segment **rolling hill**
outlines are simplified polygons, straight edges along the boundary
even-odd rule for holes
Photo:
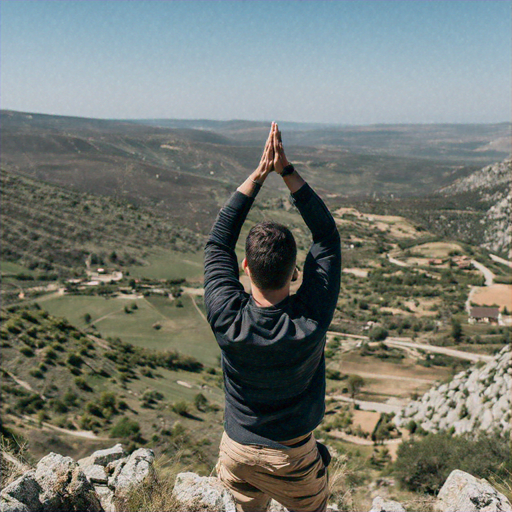
[[[185,127],[161,128],[133,122],[98,120],[1,111],[2,169],[84,192],[126,200],[135,205],[149,207],[166,215],[182,226],[206,233],[219,206],[229,194],[257,164],[266,135],[262,132],[243,145],[237,138],[246,131],[236,123],[228,134]],[[311,139],[311,146],[293,145],[294,131],[285,133],[289,157],[313,185],[327,194],[342,196],[409,196],[422,195],[470,174],[475,168],[470,159],[444,160],[394,156],[385,152],[366,154],[354,152],[343,144],[319,147],[312,145],[319,140]],[[280,180],[274,179],[274,186],[266,188],[271,196],[281,195],[285,189]],[[355,149],[362,150],[368,145],[362,141]]]

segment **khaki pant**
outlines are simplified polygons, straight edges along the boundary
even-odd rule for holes
[[[282,450],[257,446],[240,444],[230,439],[225,432],[221,441],[219,459],[216,467],[219,478],[229,489],[233,495],[239,512],[264,512],[272,497],[289,510],[295,512],[324,512],[327,506],[328,492],[328,481],[327,470],[317,447],[313,434],[304,445]]]

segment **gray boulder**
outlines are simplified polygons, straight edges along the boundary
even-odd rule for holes
[[[78,463],[81,467],[85,467],[93,465],[107,466],[110,463],[125,457],[126,455],[122,444],[117,444],[111,448],[102,450],[98,450],[88,457],[79,460]]]
[[[104,512],[94,488],[76,462],[69,457],[64,457],[58,454],[51,453],[38,462],[35,472],[35,478],[41,489],[39,499],[43,512]]]
[[[384,500],[382,497],[378,496],[373,499],[372,505],[372,509],[368,512],[405,512],[404,507],[398,502],[391,500]]]
[[[116,512],[116,509],[114,496],[114,492],[106,486],[101,485],[97,485],[94,487],[103,508],[105,512]]]
[[[512,506],[505,496],[497,491],[484,479],[478,479],[469,474],[459,470],[453,470],[439,492],[435,507],[435,512],[512,512]]]
[[[109,479],[109,487],[114,487],[116,498],[121,498],[125,497],[133,487],[141,484],[145,481],[155,476],[153,465],[155,457],[153,450],[143,448],[139,448],[132,453],[128,458],[126,462],[120,469],[113,477]]]
[[[231,494],[216,477],[201,477],[191,472],[177,474],[173,494],[179,503],[185,507],[194,507],[194,511],[203,509],[220,511],[225,512],[236,512],[236,506],[233,498]]]
[[[0,512],[32,512],[26,505],[13,498],[11,498],[8,496],[2,496],[0,499]]]
[[[105,469],[102,465],[94,464],[93,465],[85,466],[83,469],[84,474],[91,483],[103,484],[107,484],[108,477]]]
[[[34,470],[31,470],[26,473],[4,488],[1,493],[1,500],[2,512],[13,511],[17,510],[22,511],[24,506],[27,510],[34,511],[42,510],[42,506],[39,500],[39,495],[41,491],[41,487],[36,480]]]

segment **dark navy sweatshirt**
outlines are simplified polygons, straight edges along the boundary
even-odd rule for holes
[[[340,286],[341,256],[339,235],[333,218],[323,202],[307,183],[290,197],[312,233],[313,243],[305,260],[302,284],[296,294],[271,307],[259,307],[239,282],[239,267],[235,252],[235,245],[254,199],[236,191],[221,210],[210,233],[205,250],[205,271],[204,282],[207,317],[221,350],[225,392],[225,430],[230,438],[242,444],[284,448],[280,443],[309,433],[321,422],[325,409],[325,364],[324,353],[326,334],[334,313]]]

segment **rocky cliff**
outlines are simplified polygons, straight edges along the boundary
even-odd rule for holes
[[[497,429],[501,432],[510,432],[511,426],[511,385],[512,379],[511,356],[511,349],[509,345],[502,349],[493,360],[480,367],[474,367],[458,374],[448,383],[442,384],[431,389],[419,399],[408,404],[395,418],[395,424],[405,427],[409,422],[413,421],[427,431],[434,432],[453,428],[456,434],[479,430],[490,431]]]
[[[477,200],[485,206],[487,211],[483,219],[485,229],[483,246],[492,252],[502,253],[510,257],[511,251],[512,229],[511,225],[512,199],[511,191],[512,183],[512,159],[488,166],[464,178],[459,179],[451,185],[440,190],[440,194],[449,195],[458,194],[466,192],[474,192],[477,196]]]

